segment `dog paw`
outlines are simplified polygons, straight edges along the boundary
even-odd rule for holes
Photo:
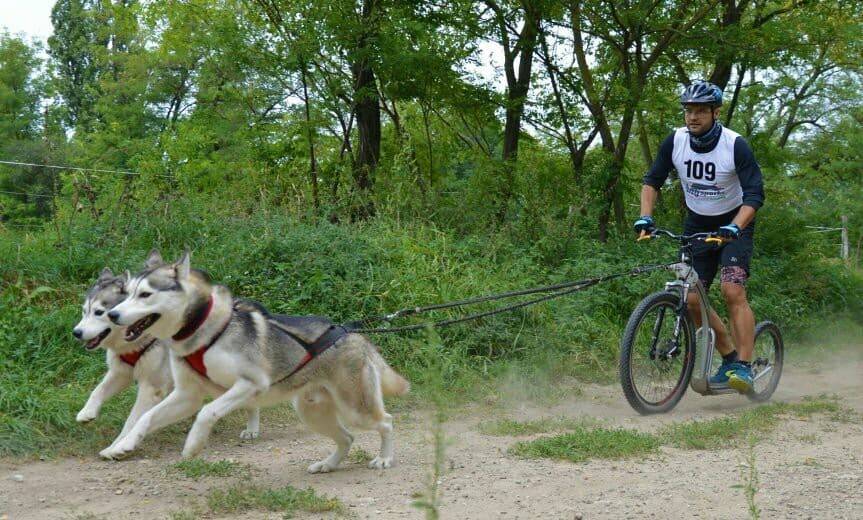
[[[112,445],[105,449],[100,452],[99,455],[102,458],[108,460],[121,460],[134,450],[124,450],[115,445]]]
[[[97,411],[85,408],[78,413],[76,417],[76,421],[80,423],[85,423],[89,422],[93,420],[97,417],[98,413]]]
[[[370,461],[368,465],[369,469],[383,469],[390,468],[393,464],[393,457],[383,457],[379,456]]]
[[[103,459],[112,460],[120,460],[126,457],[137,448],[136,438],[127,435],[121,439],[116,440],[107,448],[101,451],[99,454]]]
[[[258,430],[253,430],[245,429],[240,434],[240,440],[253,440],[259,438],[260,434]]]
[[[308,467],[308,472],[313,474],[318,473],[327,473],[333,471],[338,466],[331,465],[327,460],[323,460],[313,464]]]
[[[203,444],[199,443],[193,444],[187,444],[184,448],[182,452],[182,457],[185,459],[190,459],[194,458],[200,454],[203,449]]]

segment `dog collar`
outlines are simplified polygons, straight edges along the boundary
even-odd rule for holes
[[[119,355],[120,359],[129,365],[133,367],[136,365],[139,360],[146,352],[157,340],[156,337],[141,349],[127,353]]]
[[[214,305],[214,299],[211,293],[206,306],[200,309],[192,316],[191,320],[184,325],[172,338],[174,341],[181,341],[187,339],[193,335],[197,330],[207,319]]]

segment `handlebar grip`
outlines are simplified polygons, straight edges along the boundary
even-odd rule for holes
[[[642,230],[637,240],[638,241],[648,240],[652,238],[652,235],[643,230]]]
[[[726,241],[725,240],[719,237],[709,237],[704,240],[707,243],[715,243],[720,245],[724,243]]]

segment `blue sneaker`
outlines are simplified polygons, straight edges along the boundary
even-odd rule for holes
[[[752,392],[754,388],[754,383],[752,375],[751,368],[748,366],[737,363],[734,369],[729,371],[727,374],[728,378],[728,385],[742,394],[747,394]]]
[[[729,362],[723,361],[721,365],[713,376],[710,376],[709,383],[715,385],[724,384],[728,383],[729,379],[728,373],[736,369],[739,364],[738,362]]]

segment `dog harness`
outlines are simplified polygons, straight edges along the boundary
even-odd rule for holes
[[[205,378],[209,379],[207,373],[203,358],[207,351],[222,335],[230,322],[230,318],[221,329],[211,340],[183,358],[190,366],[193,370]],[[211,294],[205,308],[195,314],[190,321],[183,326],[172,338],[174,341],[181,341],[187,339],[193,335],[201,325],[205,322],[213,308],[214,300]]]
[[[120,359],[129,365],[133,367],[136,365],[139,360],[147,351],[158,339],[154,339],[146,345],[141,349],[127,353],[119,355]]]
[[[295,374],[312,360],[333,345],[349,331],[340,325],[332,324],[318,339],[309,343],[287,328],[293,323],[300,324],[304,318],[300,317],[284,317],[278,319],[268,317],[272,323],[303,347],[306,353],[298,365],[288,375],[273,384],[277,384],[286,380]],[[229,318],[224,326],[209,342],[183,358],[195,372],[208,379],[207,371],[204,361],[204,356],[209,348],[221,337],[231,320]],[[207,305],[202,311],[198,313],[176,334],[171,338],[177,341],[181,341],[192,336],[195,332],[206,320],[212,309],[214,301],[211,294]]]
[[[278,384],[290,378],[311,361],[315,357],[319,355],[335,344],[341,338],[349,332],[342,325],[333,324],[317,339],[310,344],[286,328],[285,325],[290,322],[290,318],[284,317],[280,320],[273,320],[273,323],[303,347],[306,351],[305,355],[298,365],[286,376],[272,384]]]

